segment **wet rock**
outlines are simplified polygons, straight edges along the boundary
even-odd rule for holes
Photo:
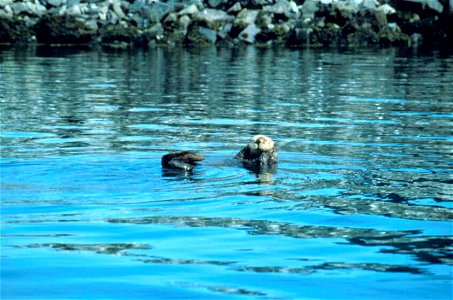
[[[113,44],[120,43],[127,43],[127,44],[136,42],[136,43],[140,42],[138,29],[134,27],[127,27],[117,24],[119,25],[108,25],[103,27],[101,34],[101,39],[103,43]]]
[[[382,44],[393,44],[397,43],[402,44],[409,44],[410,38],[410,37],[403,33],[401,31],[400,27],[395,23],[389,23],[389,24],[381,29],[378,35],[380,40],[381,45]]]
[[[273,23],[273,14],[261,11],[258,15],[255,21],[255,22],[257,25],[259,27],[264,30],[271,30],[275,28],[275,26]]]
[[[164,32],[164,28],[161,23],[156,23],[156,24],[147,29],[143,32],[145,39],[150,40],[160,40],[163,38]]]
[[[322,45],[326,46],[331,45],[338,45],[342,44],[341,32],[341,28],[336,24],[329,23],[324,25],[321,27],[317,26],[309,32],[305,32],[309,40],[310,44],[317,45]]]
[[[422,35],[418,33],[413,33],[410,37],[411,44],[413,45],[417,45],[421,43],[422,39]]]
[[[438,12],[438,13],[442,13],[443,11],[443,5],[437,0],[403,0],[406,1],[417,3],[419,3],[432,9]]]
[[[34,37],[34,32],[26,25],[24,21],[20,21],[8,19],[0,19],[0,41],[4,43],[20,43],[32,41]]]
[[[208,28],[203,27],[199,27],[199,33],[206,38],[209,42],[213,44],[216,42],[217,38],[217,32]]]
[[[293,30],[286,41],[286,45],[292,47],[297,47],[302,46],[308,44],[310,44],[311,38],[310,38],[313,31],[311,28],[304,28],[298,27]]]
[[[204,47],[213,45],[216,42],[217,38],[217,33],[216,31],[206,27],[198,26],[199,25],[195,26],[192,26],[189,30],[185,41],[187,45],[194,46],[198,46]]]
[[[167,16],[163,21],[163,25],[166,27],[170,28],[174,26],[175,26],[176,23],[178,19],[178,17],[176,13],[171,13],[167,15]]]
[[[191,44],[203,43],[210,44],[217,43],[219,39],[228,43],[277,43],[287,41],[288,45],[311,44],[321,45],[336,44],[342,45],[387,44],[447,43],[453,37],[453,0],[257,0],[243,0],[239,1],[221,0],[158,1],[154,0],[28,0],[0,0],[0,18],[3,22],[0,36],[4,37],[1,41],[22,41],[33,40],[35,30],[39,42],[50,43],[81,43],[96,40],[109,42],[117,40],[121,43],[146,42],[153,40],[160,43],[175,44],[186,41]],[[19,29],[25,32],[22,40],[17,33]],[[4,19],[13,21],[8,23]]]
[[[229,33],[230,33],[233,26],[233,24],[231,23],[227,23],[223,25],[219,28],[217,35],[218,33],[218,36],[225,40],[229,37]]]
[[[56,44],[72,44],[89,43],[93,41],[95,35],[94,31],[76,18],[68,16],[63,17],[59,16],[45,16],[33,27],[36,34],[37,41],[41,43]]]

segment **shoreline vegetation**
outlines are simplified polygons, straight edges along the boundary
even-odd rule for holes
[[[13,45],[41,44],[48,45],[102,45],[120,48],[135,47],[184,46],[207,47],[213,45],[235,46],[252,44],[261,46],[284,45],[292,47],[311,46],[366,46],[370,45],[387,46],[428,46],[432,45],[451,46],[453,42],[453,0],[245,0],[241,1],[217,0],[166,1],[158,0],[0,0],[0,44]]]

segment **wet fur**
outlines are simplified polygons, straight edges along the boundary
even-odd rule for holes
[[[161,164],[163,168],[168,169],[182,170],[189,171],[193,169],[198,161],[204,160],[204,157],[199,155],[192,151],[177,151],[179,152],[174,152],[164,155],[161,160]]]

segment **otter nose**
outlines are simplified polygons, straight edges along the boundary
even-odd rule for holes
[[[266,142],[265,141],[265,139],[261,137],[260,136],[257,140],[256,138],[256,143],[258,144]]]

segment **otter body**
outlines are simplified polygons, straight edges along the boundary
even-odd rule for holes
[[[272,167],[276,165],[278,161],[278,154],[276,149],[276,145],[274,141],[268,137],[263,135],[258,135],[253,137],[249,144],[240,151],[234,158],[241,160],[245,167],[256,169],[261,169],[267,167]]]
[[[174,152],[164,155],[161,160],[161,164],[163,168],[170,169],[190,171],[194,168],[197,162],[202,160],[205,158],[199,155],[194,152],[190,151],[177,151],[179,152]]]
[[[267,136],[262,135],[258,135],[253,137],[251,141],[233,158],[240,160],[244,167],[258,173],[267,172],[275,172],[278,159],[278,155],[275,142]],[[190,171],[196,166],[197,163],[205,158],[192,151],[179,151],[177,152],[172,152],[164,155],[161,160],[161,164],[164,169],[168,169]]]

